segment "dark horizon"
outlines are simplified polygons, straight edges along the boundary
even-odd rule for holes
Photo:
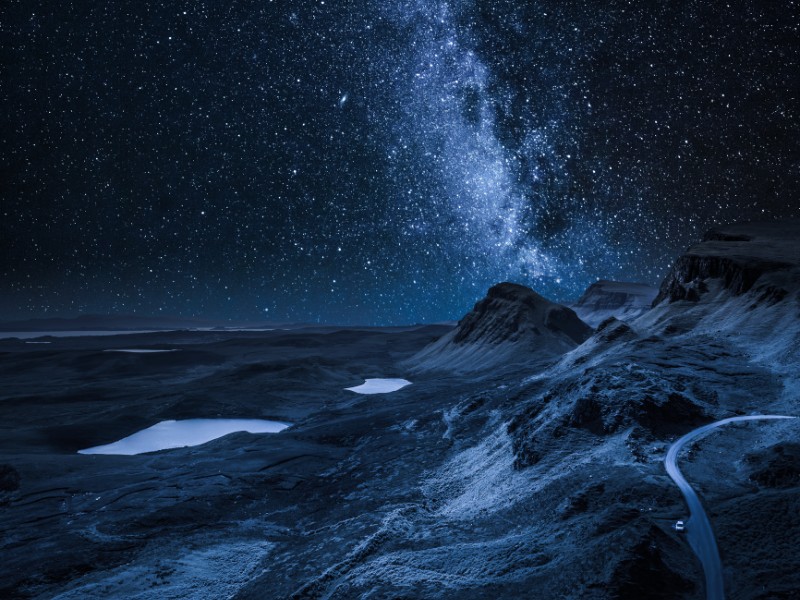
[[[130,319],[174,321],[179,322],[183,321],[188,323],[194,321],[199,324],[214,325],[221,325],[225,323],[253,326],[260,324],[288,324],[295,325],[302,324],[326,326],[367,327],[397,327],[432,324],[445,322],[458,321],[477,302],[487,293],[488,287],[470,303],[461,314],[456,315],[449,319],[442,319],[438,321],[419,321],[403,323],[381,324],[354,321],[350,322],[282,320],[266,318],[241,318],[234,316],[229,318],[209,316],[199,314],[155,313],[134,312],[100,313],[83,312],[56,314],[47,313],[14,319],[0,318],[0,332],[2,327],[9,327],[15,323],[24,323],[42,321],[67,321],[101,319]],[[578,300],[577,298],[561,303],[570,304]]]

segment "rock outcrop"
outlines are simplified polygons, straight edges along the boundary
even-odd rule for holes
[[[676,262],[661,286],[653,305],[657,305],[664,301],[673,302],[681,300],[698,301],[709,289],[709,280],[717,280],[733,295],[740,295],[757,289],[763,301],[774,302],[782,300],[790,291],[786,288],[796,286],[800,280],[800,219],[778,222],[745,223],[716,228],[706,233],[702,242],[691,247]]]
[[[745,223],[721,227],[708,232],[701,242],[691,247],[676,262],[662,284],[652,309],[636,322],[639,330],[670,336],[704,335],[723,336],[726,340],[745,350],[753,358],[776,369],[785,369],[794,373],[797,358],[800,354],[800,324],[798,308],[800,304],[800,219],[777,222]]]
[[[596,327],[602,322],[610,317],[625,320],[634,319],[650,309],[651,305],[659,290],[649,285],[641,283],[622,282],[599,280],[588,287],[582,296],[572,307],[581,319],[592,327]]]
[[[478,371],[506,364],[525,362],[530,359],[558,356],[576,347],[591,335],[592,329],[578,317],[572,309],[550,301],[525,286],[506,282],[493,286],[468,314],[463,317],[455,329],[424,349],[409,361],[410,367],[420,371],[440,370],[447,371]]]

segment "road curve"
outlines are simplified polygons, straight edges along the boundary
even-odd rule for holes
[[[724,600],[724,589],[721,562],[715,537],[708,518],[697,495],[680,471],[676,463],[680,451],[687,443],[700,437],[714,429],[733,422],[760,420],[791,419],[796,417],[780,415],[754,415],[728,418],[705,425],[688,433],[676,441],[670,448],[665,459],[665,466],[668,474],[680,489],[688,506],[690,515],[686,523],[686,531],[689,543],[703,566],[708,600]]]

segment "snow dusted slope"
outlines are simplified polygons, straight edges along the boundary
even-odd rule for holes
[[[604,280],[600,280],[591,285],[572,308],[583,321],[593,327],[597,327],[601,322],[611,317],[623,320],[630,320],[640,316],[651,308],[654,299],[658,293],[658,289],[643,283],[619,282]]]
[[[771,362],[774,366],[796,364],[800,352],[800,219],[779,222],[744,223],[713,229],[706,234],[702,242],[693,246],[679,258],[662,284],[652,311],[639,319],[636,323],[670,334],[720,334],[727,337],[756,358]]]
[[[511,283],[501,283],[490,288],[486,297],[478,302],[474,307],[459,323],[455,329],[421,351],[408,361],[409,366],[420,371],[441,370],[463,372],[474,372],[502,365],[524,362],[534,358],[549,358],[563,354],[574,348],[588,338],[592,331],[570,308],[551,302],[527,287]]]

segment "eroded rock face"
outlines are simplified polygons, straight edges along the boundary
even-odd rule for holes
[[[477,371],[499,365],[523,362],[533,356],[541,358],[558,356],[574,348],[589,338],[593,330],[576,315],[570,308],[550,301],[525,286],[506,282],[491,287],[485,298],[476,303],[473,309],[461,319],[456,329],[424,349],[408,362],[416,370],[469,371]]]
[[[527,337],[551,334],[565,336],[577,345],[586,340],[591,333],[591,328],[578,318],[574,311],[564,306],[554,303],[539,295],[531,289],[521,285],[505,282],[492,287],[485,298],[479,301],[474,307],[461,321],[453,339],[453,343],[489,343],[494,344],[510,341],[514,342]]]
[[[658,293],[658,289],[649,285],[641,283],[622,282],[599,280],[588,287],[582,296],[572,307],[581,319],[591,326],[596,327],[605,320],[611,317],[626,320],[634,319],[650,309],[654,298]]]
[[[784,285],[788,277],[796,283],[800,272],[800,219],[780,222],[750,223],[727,226],[709,231],[704,237],[702,242],[692,247],[676,261],[670,273],[663,282],[653,304],[657,305],[666,300],[670,302],[681,300],[698,301],[708,289],[708,281],[714,279],[721,281],[723,287],[734,295],[741,295],[757,288],[765,294],[765,301],[781,301],[788,293]],[[782,276],[770,278],[774,273]]]

